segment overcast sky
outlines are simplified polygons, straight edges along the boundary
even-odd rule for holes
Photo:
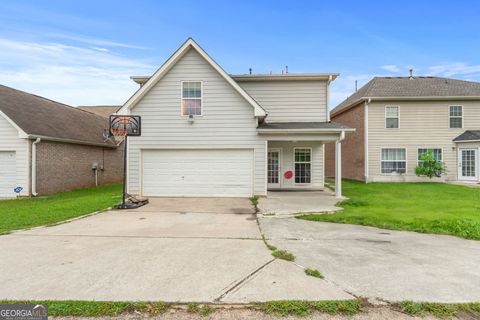
[[[228,73],[247,73],[250,67],[257,73],[280,73],[287,64],[291,73],[321,73],[334,72],[342,74],[332,85],[330,106],[333,107],[353,92],[356,79],[362,85],[375,75],[407,76],[409,68],[413,68],[416,75],[430,75],[480,81],[480,2],[476,1],[357,1],[188,1],[100,1],[38,1],[5,0],[0,3],[0,83],[73,105],[122,104],[138,87],[128,77],[132,75],[150,75],[191,35]]]

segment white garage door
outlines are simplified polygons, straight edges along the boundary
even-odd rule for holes
[[[143,196],[176,196],[195,197],[199,196],[224,197],[247,197],[253,195],[253,150],[214,150],[210,149],[206,150],[201,149],[187,150],[143,150]]]
[[[11,197],[15,197],[14,189],[16,186],[16,161],[15,152],[10,152],[0,151],[0,198]]]

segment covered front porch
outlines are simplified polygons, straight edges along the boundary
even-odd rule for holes
[[[288,123],[265,123],[258,126],[257,133],[265,137],[267,146],[267,167],[266,186],[270,196],[275,191],[323,191],[325,175],[325,143],[335,142],[336,147],[335,166],[336,172],[335,197],[342,198],[341,171],[341,145],[346,133],[355,130],[341,125],[329,122],[290,122]]]

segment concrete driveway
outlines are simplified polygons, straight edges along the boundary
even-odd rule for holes
[[[421,234],[411,232],[393,231],[361,226],[306,221],[293,218],[261,217],[260,222],[263,231],[273,245],[292,251],[297,257],[296,262],[303,266],[315,268],[322,272],[328,281],[355,295],[389,301],[413,300],[418,301],[451,302],[480,302],[480,241],[471,241],[449,236]]]
[[[125,301],[145,300],[178,302],[222,302],[237,303],[286,299],[327,300],[348,299],[353,297],[331,283],[304,275],[303,269],[294,264],[273,258],[262,241],[253,208],[248,199],[224,199],[156,198],[148,205],[136,210],[112,211],[87,217],[52,227],[46,227],[0,236],[0,299],[107,300]]]

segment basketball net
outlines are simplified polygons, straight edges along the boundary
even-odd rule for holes
[[[124,140],[127,135],[128,135],[128,130],[123,128],[111,128],[110,131],[111,133],[114,137],[115,141],[119,142]]]

